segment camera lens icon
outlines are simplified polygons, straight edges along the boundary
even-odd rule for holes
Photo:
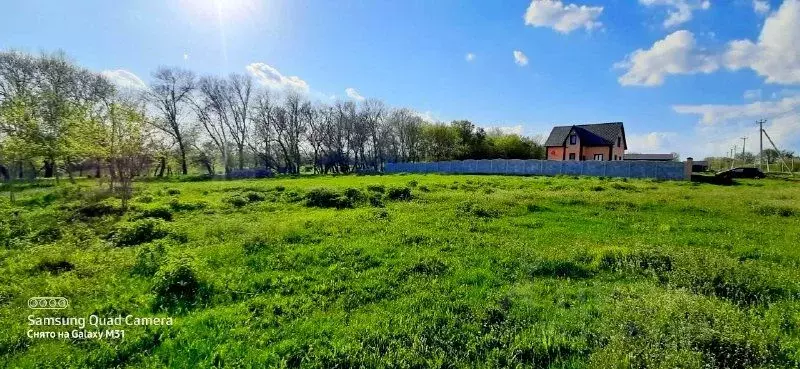
[[[66,309],[69,305],[69,300],[63,297],[33,297],[28,300],[28,304],[29,308],[38,310],[45,309]]]

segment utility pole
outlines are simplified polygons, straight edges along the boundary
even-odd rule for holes
[[[732,149],[732,156],[731,168],[732,170],[735,165],[735,155],[737,151],[737,147],[735,144],[734,147]]]
[[[745,149],[746,141],[747,137],[742,137],[741,139],[743,140],[742,155],[743,165],[746,165],[745,153]]]
[[[759,124],[759,156],[759,169],[763,170],[763,134],[764,130],[763,129],[763,125],[766,121],[762,119],[756,122]]]

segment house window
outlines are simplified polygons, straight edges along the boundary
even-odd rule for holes
[[[614,155],[613,158],[613,160],[616,160],[614,161],[618,160],[617,157],[617,155]]]
[[[575,160],[576,155],[574,154],[576,153],[570,153],[569,156],[569,160]]]
[[[570,136],[570,145],[575,145],[577,142],[577,135],[573,135],[575,134],[571,135]]]
[[[603,161],[603,154],[595,154],[594,156],[594,160],[597,161]]]
[[[618,137],[617,143],[617,147],[621,147],[621,137]]]

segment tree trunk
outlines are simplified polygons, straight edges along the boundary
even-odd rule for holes
[[[0,174],[3,178],[6,181],[10,181],[11,177],[8,169],[4,166],[0,164]]]
[[[183,175],[187,175],[188,174],[188,170],[186,156],[186,151],[185,149],[184,144],[181,139],[178,139],[179,148],[180,152],[181,160],[181,171]]]
[[[163,177],[166,166],[166,158],[165,156],[161,156],[160,159],[159,170],[157,176],[159,177]]]
[[[243,169],[244,169],[244,158],[243,154],[244,148],[243,146],[239,146],[238,149],[238,165],[240,170]]]
[[[51,178],[54,176],[55,168],[55,162],[49,159],[44,161],[44,177],[47,178]]]

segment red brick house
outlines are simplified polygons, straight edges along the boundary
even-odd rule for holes
[[[623,122],[576,125],[568,126],[557,126],[553,128],[545,144],[548,160],[571,160],[576,161],[593,160],[600,161],[623,160],[624,154],[627,147]]]

